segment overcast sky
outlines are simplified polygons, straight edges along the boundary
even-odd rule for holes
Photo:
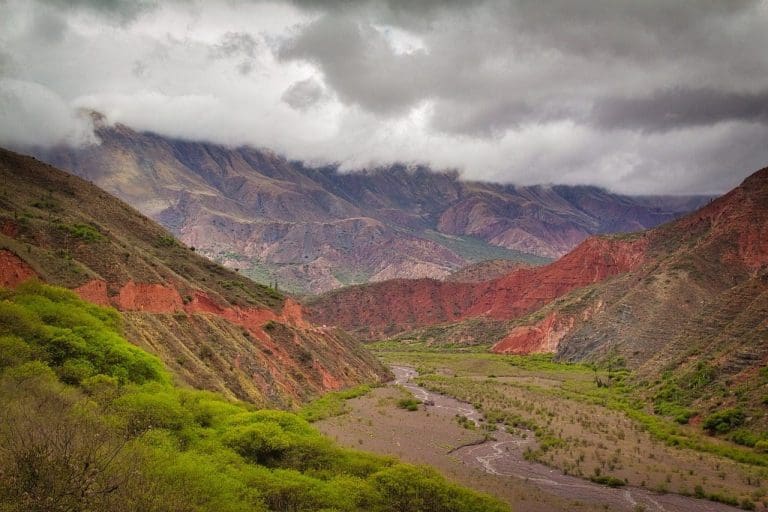
[[[625,193],[705,193],[726,191],[754,170],[768,165],[768,0],[633,0],[375,1],[139,0],[0,0],[0,145],[95,143],[95,138],[80,109],[98,109],[110,121],[171,136],[269,148],[293,158],[317,163],[340,162],[346,170],[396,162],[425,163],[436,169],[456,168],[467,178],[525,184],[540,183],[595,184]]]

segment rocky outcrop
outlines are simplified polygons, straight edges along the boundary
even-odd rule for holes
[[[36,276],[34,270],[27,264],[16,256],[12,252],[5,250],[0,250],[0,287],[13,288],[17,286],[21,283],[31,278]]]
[[[575,319],[571,317],[563,317],[555,313],[551,313],[537,324],[516,327],[502,340],[493,345],[491,350],[496,353],[511,354],[550,353],[555,352],[561,339],[573,327]]]

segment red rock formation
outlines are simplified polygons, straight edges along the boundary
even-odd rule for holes
[[[5,287],[13,287],[30,278],[37,275],[32,268],[10,251],[4,250],[0,250],[0,286]]]
[[[102,280],[91,280],[73,290],[84,300],[103,306],[111,306],[112,304],[109,299],[107,283]]]
[[[635,268],[643,263],[648,243],[646,238],[641,236],[631,240],[604,238],[590,238],[566,256],[548,266],[519,269],[497,279],[483,283],[454,283],[431,280],[395,280],[366,286],[352,287],[322,296],[311,305],[312,317],[316,321],[360,332],[371,338],[419,327],[480,316],[504,320],[513,319],[530,312],[576,288],[601,281],[609,277]]]
[[[181,296],[178,291],[174,288],[160,284],[148,283],[137,283],[130,281],[122,287],[113,301],[114,305],[120,310],[127,311],[143,311],[153,313],[172,313],[183,309],[183,302]]]
[[[554,352],[563,336],[571,329],[575,321],[574,317],[561,317],[556,313],[552,313],[534,325],[515,327],[507,336],[492,347],[492,351],[498,353],[516,354],[547,353]]]
[[[73,290],[83,299],[104,306],[112,306],[121,311],[139,311],[151,313],[168,313],[185,312],[189,314],[210,314],[222,317],[235,324],[260,334],[264,325],[271,320],[307,330],[313,326],[306,320],[303,306],[291,298],[286,299],[280,314],[265,308],[230,306],[221,306],[204,292],[196,291],[192,300],[185,304],[178,290],[167,285],[129,282],[120,288],[116,296],[110,299],[107,294],[107,282],[98,279],[87,282]],[[11,253],[0,252],[0,263],[4,259],[21,269],[27,265]],[[35,274],[31,273],[27,278]]]

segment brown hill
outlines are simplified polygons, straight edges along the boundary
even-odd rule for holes
[[[134,342],[158,354],[183,382],[257,403],[286,406],[321,392],[379,378],[387,372],[345,333],[311,325],[305,318],[303,307],[296,301],[206,259],[176,241],[167,231],[119,200],[83,180],[27,157],[0,149],[0,286],[13,286],[33,275],[53,284],[70,287],[87,300],[116,307],[124,314],[126,335]]]
[[[648,197],[637,198],[615,195],[594,187],[520,187],[460,181],[456,173],[437,173],[421,167],[400,166],[343,174],[335,167],[312,168],[254,148],[228,148],[212,144],[177,140],[135,131],[122,125],[110,126],[97,119],[100,145],[82,149],[60,148],[36,152],[40,158],[91,181],[137,208],[172,231],[181,241],[231,268],[237,268],[260,282],[279,282],[281,289],[318,293],[348,285],[397,278],[442,278],[467,264],[490,259],[509,259],[539,264],[565,253],[593,233],[632,231],[657,225],[698,207],[706,198]]]
[[[646,263],[614,279],[572,293],[519,320],[514,328],[494,346],[494,351],[507,353],[556,352],[559,359],[598,362],[615,367],[628,366],[636,370],[643,383],[640,389],[658,413],[675,416],[681,422],[692,416],[694,422],[712,411],[733,411],[735,423],[729,429],[742,424],[751,431],[764,431],[768,426],[768,418],[765,414],[768,356],[768,172],[768,167],[752,175],[737,188],[698,211],[680,220],[647,232]],[[734,441],[752,446],[753,437],[741,437],[737,430]]]

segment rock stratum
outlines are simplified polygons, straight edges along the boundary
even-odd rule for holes
[[[461,181],[457,173],[432,171],[423,167],[401,165],[342,174],[336,166],[313,167],[285,159],[269,151],[179,140],[135,131],[123,125],[108,126],[100,116],[94,115],[101,144],[85,148],[35,149],[34,153],[44,160],[95,183],[166,227],[186,244],[231,268],[237,268],[259,282],[278,282],[281,288],[302,293],[321,293],[347,285],[401,278],[444,278],[463,266],[485,260],[504,259],[540,264],[564,254],[593,233],[634,231],[664,223],[700,206],[707,197],[626,197],[593,187],[539,186],[525,187]]]
[[[300,303],[201,256],[179,242],[159,225],[92,184],[28,157],[0,149],[0,286],[11,287],[33,277],[75,290],[83,299],[122,311],[125,334],[133,342],[158,355],[180,380],[195,387],[213,390],[258,404],[287,407],[323,392],[365,382],[379,381],[388,372],[364,349],[342,331],[310,324]]]

